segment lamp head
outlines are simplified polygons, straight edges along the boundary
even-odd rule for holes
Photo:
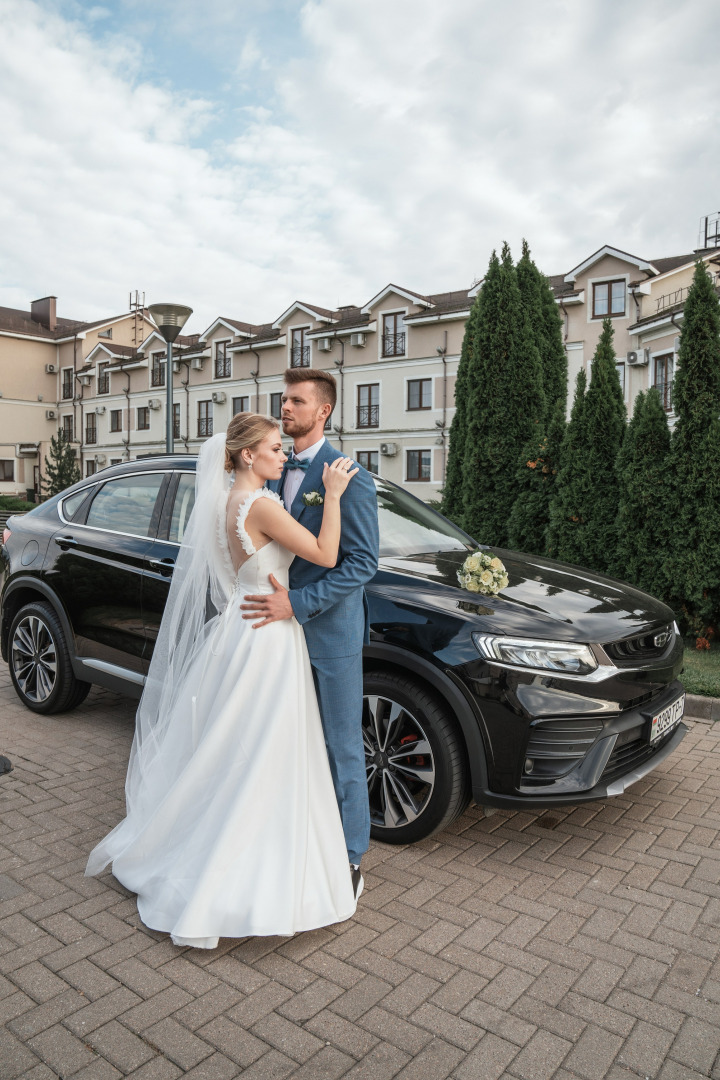
[[[159,331],[166,342],[174,342],[192,312],[192,308],[182,305],[166,303],[152,304],[148,309],[150,316],[155,322]]]

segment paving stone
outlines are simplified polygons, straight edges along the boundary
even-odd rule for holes
[[[25,1046],[9,1032],[0,1028],[0,1060],[3,1070],[3,1080],[17,1080],[39,1063],[39,1056]]]
[[[573,1047],[564,1062],[565,1068],[588,1080],[601,1080],[609,1070],[623,1044],[623,1038],[594,1025],[588,1025]]]
[[[114,1020],[93,1032],[87,1036],[87,1041],[97,1052],[101,1054],[119,1069],[130,1072],[156,1056],[156,1051],[118,1022]]]
[[[629,1037],[625,1042],[618,1056],[618,1063],[625,1065],[645,1075],[653,1075],[658,1072],[667,1055],[673,1040],[672,1034],[661,1028],[643,1021],[638,1021]]]
[[[380,1006],[376,1006],[363,1015],[358,1024],[367,1031],[413,1056],[418,1053],[433,1037],[431,1032],[393,1014],[388,1012]]]
[[[244,1080],[282,1080],[297,1069],[297,1062],[276,1050],[271,1050],[241,1073]]]
[[[355,986],[334,1000],[329,1007],[335,1012],[349,1020],[355,1020],[388,995],[392,988],[390,984],[372,976],[368,975]]]
[[[176,1019],[191,1030],[195,1030],[232,1008],[241,998],[240,992],[224,984],[221,984],[203,996],[196,998],[173,1014]]]
[[[342,989],[325,979],[319,978],[312,984],[276,1008],[279,1013],[289,1019],[295,1021],[306,1021],[326,1007],[343,993]]]
[[[293,1080],[335,1080],[346,1073],[349,1067],[354,1064],[353,1058],[331,1046],[326,1046],[293,1073]]]
[[[320,1049],[323,1044],[319,1039],[299,1026],[274,1013],[270,1013],[255,1024],[252,1029],[252,1033],[284,1054],[293,1058],[299,1063],[303,1063]]]
[[[264,1055],[268,1049],[267,1043],[253,1035],[225,1016],[218,1016],[197,1031],[198,1035],[244,1069]]]
[[[684,1023],[673,1043],[668,1055],[676,1061],[704,1075],[709,1075],[714,1064],[720,1055],[720,1026],[689,1017]]]
[[[410,1056],[394,1046],[382,1043],[375,1047],[359,1062],[350,1069],[344,1076],[349,1080],[389,1080],[399,1074],[400,1072],[410,1060]]]
[[[21,1015],[9,1020],[7,1027],[20,1039],[27,1040],[49,1027],[69,1017],[74,1013],[87,1007],[87,1000],[73,989],[68,989],[43,1004],[22,1011]]]
[[[94,1059],[94,1055],[84,1042],[72,1034],[61,1025],[56,1024],[28,1041],[28,1045],[38,1057],[53,1069],[59,1076],[69,1075],[92,1063]]]
[[[551,1080],[571,1049],[572,1044],[565,1040],[546,1032],[539,1031],[513,1061],[511,1067],[511,1072],[522,1080]]]
[[[184,1027],[171,1017],[167,1017],[146,1030],[143,1037],[161,1052],[170,1060],[185,1070],[191,1069],[213,1052],[213,1047]]]
[[[67,983],[52,973],[39,962],[35,962],[11,972],[11,980],[20,989],[38,1003],[42,1003],[59,994],[67,989]]]
[[[496,1080],[505,1075],[506,1069],[519,1053],[518,1046],[491,1033],[487,1033],[478,1044],[474,1051],[466,1056],[456,1069],[454,1075],[459,1080]]]
[[[118,1010],[123,1025],[138,1033],[142,1033],[150,1027],[179,1010],[193,1000],[192,996],[178,986],[171,986],[144,1001],[139,1001],[136,994],[132,996],[136,1000],[124,1010]]]
[[[331,1043],[335,1047],[357,1059],[361,1058],[371,1050],[378,1042],[378,1038],[369,1031],[367,1020],[375,1010],[371,1010],[363,1017],[362,1026],[350,1022],[326,1009],[318,1013],[306,1023],[305,1027],[319,1038]]]

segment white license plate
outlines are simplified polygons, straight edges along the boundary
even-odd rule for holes
[[[684,713],[685,695],[683,695],[663,710],[658,714],[652,718],[650,733],[650,743],[655,742],[674,727],[681,719]]]

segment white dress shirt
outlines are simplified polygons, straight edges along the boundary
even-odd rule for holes
[[[283,500],[286,508],[289,512],[293,502],[305,477],[305,472],[300,469],[290,469],[286,473],[283,489]],[[298,453],[293,450],[293,456],[300,460],[312,462],[326,440],[324,435],[321,439],[311,446]]]

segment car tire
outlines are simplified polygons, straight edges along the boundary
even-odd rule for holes
[[[15,616],[10,627],[8,656],[10,673],[15,690],[23,704],[34,711],[43,714],[57,714],[76,707],[87,697],[92,684],[77,679],[73,672],[67,640],[58,616],[49,603],[33,602],[22,607]]]
[[[370,672],[364,680],[363,730],[371,814],[371,834],[374,839],[393,844],[413,843],[445,828],[463,812],[470,800],[470,777],[464,744],[457,726],[447,708],[423,686],[406,677],[385,672]]]

